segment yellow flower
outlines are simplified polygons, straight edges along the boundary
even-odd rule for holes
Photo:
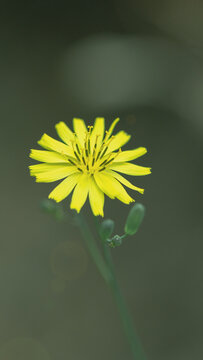
[[[129,141],[130,135],[122,131],[118,132],[114,137],[112,134],[115,126],[120,118],[115,119],[106,133],[104,118],[97,117],[93,126],[88,126],[88,130],[82,119],[74,118],[73,123],[74,132],[73,133],[63,121],[56,124],[56,130],[60,138],[63,142],[56,140],[46,134],[38,141],[39,146],[47,150],[37,150],[31,149],[30,158],[43,162],[39,164],[29,166],[31,176],[35,176],[37,182],[53,182],[58,180],[65,179],[49,193],[49,198],[59,202],[66,198],[74,188],[70,208],[79,212],[84,204],[88,195],[93,214],[104,216],[103,210],[104,204],[104,193],[112,199],[116,198],[124,203],[128,204],[134,201],[127,193],[122,184],[143,194],[144,190],[135,186],[117,172],[129,175],[138,176],[150,174],[150,168],[136,165],[128,162],[143,155],[148,151],[143,146],[133,150],[125,151],[121,151],[121,147]]]

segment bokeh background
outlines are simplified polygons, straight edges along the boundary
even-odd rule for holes
[[[113,251],[113,255],[120,283],[149,360],[201,360],[203,356],[203,307],[202,254],[203,250],[202,233],[202,199],[203,75],[203,2],[199,0],[151,0],[55,1],[1,1],[0,24],[0,52],[1,178],[0,303],[0,360],[96,360],[110,359],[115,360],[132,359],[111,295],[89,257],[77,228],[72,222],[68,199],[63,204],[68,217],[66,222],[55,221],[40,210],[40,203],[52,189],[53,184],[36,184],[29,176],[27,167],[31,162],[28,157],[30,148],[36,147],[36,142],[44,132],[56,137],[54,126],[57,121],[64,121],[71,126],[73,116],[84,118],[91,125],[96,116],[105,116],[107,127],[115,117],[120,116],[121,120],[118,129],[124,129],[133,135],[127,148],[146,146],[149,153],[138,163],[154,168],[151,176],[134,179],[135,184],[145,188],[145,196],[136,194],[136,200],[143,203],[147,210],[147,216],[138,234]],[[106,200],[105,217],[116,220],[116,233],[121,234],[129,207],[116,201]],[[82,211],[91,222],[89,205]]]

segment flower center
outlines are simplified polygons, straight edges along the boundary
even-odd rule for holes
[[[71,144],[73,151],[75,157],[68,156],[68,161],[72,164],[76,166],[79,171],[86,173],[93,174],[96,172],[104,170],[108,165],[110,165],[117,156],[121,151],[121,149],[117,152],[109,151],[109,146],[114,138],[114,136],[109,137],[107,130],[106,135],[103,141],[99,141],[100,135],[92,136],[92,126],[88,126],[88,130],[86,133],[83,142],[79,141],[78,137],[74,133],[74,139]]]

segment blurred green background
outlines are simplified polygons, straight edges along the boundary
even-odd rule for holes
[[[111,295],[90,259],[78,230],[72,223],[68,198],[63,204],[70,216],[66,223],[56,222],[40,210],[40,202],[53,189],[53,184],[36,184],[29,174],[27,167],[31,162],[28,157],[29,149],[37,147],[36,142],[44,132],[56,137],[54,126],[57,121],[64,121],[71,126],[73,117],[83,117],[88,124],[92,124],[96,116],[105,116],[107,127],[115,117],[120,116],[121,120],[118,129],[123,129],[133,135],[127,148],[146,146],[149,153],[137,162],[153,169],[152,175],[133,179],[135,184],[145,188],[145,196],[136,194],[136,200],[146,205],[147,213],[144,223],[136,236],[125,241],[122,246],[112,251],[119,279],[139,334],[150,360],[199,360],[203,358],[203,337],[202,224],[202,173],[203,101],[203,2],[199,0],[151,0],[55,1],[1,1],[0,24],[0,52],[1,174],[0,309],[0,360],[75,360],[132,359]],[[129,207],[116,201],[106,199],[105,217],[116,220],[116,232],[121,234]],[[83,211],[91,222],[88,204]]]

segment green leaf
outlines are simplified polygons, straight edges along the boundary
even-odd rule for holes
[[[125,226],[125,233],[129,235],[134,235],[138,230],[144,218],[145,214],[145,208],[142,204],[138,203],[136,203],[131,209],[128,215]]]

